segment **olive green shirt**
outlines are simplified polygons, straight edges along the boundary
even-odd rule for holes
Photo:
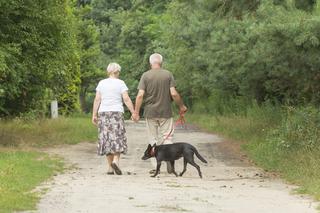
[[[172,110],[171,106],[172,98],[170,92],[170,88],[175,86],[175,82],[172,73],[166,70],[160,68],[158,69],[152,69],[144,73],[141,78],[138,87],[139,90],[145,90],[144,98],[145,102],[144,114],[145,118],[172,118]]]

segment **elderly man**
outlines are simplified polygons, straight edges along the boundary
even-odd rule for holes
[[[132,117],[136,121],[140,120],[139,113],[144,97],[145,100],[144,116],[146,120],[146,123],[149,136],[149,142],[152,146],[155,142],[157,145],[166,144],[171,144],[172,142],[173,131],[174,131],[171,105],[172,99],[179,106],[179,110],[182,114],[186,112],[187,108],[184,104],[179,94],[175,88],[175,82],[172,73],[161,68],[162,62],[163,60],[161,54],[155,53],[150,56],[149,60],[151,67],[151,69],[143,74],[140,80],[138,87],[139,91],[136,98],[135,111]],[[168,169],[167,167],[168,173],[172,172],[170,163],[167,163]],[[155,160],[151,164],[156,165]]]

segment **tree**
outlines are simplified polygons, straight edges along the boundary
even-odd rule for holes
[[[78,35],[77,39],[79,44],[80,66],[80,81],[81,79],[80,87],[80,91],[79,98],[82,112],[89,112],[89,107],[86,101],[87,94],[91,87],[97,83],[98,79],[102,78],[103,73],[99,68],[99,63],[101,55],[100,46],[100,34],[99,29],[91,18],[90,15],[92,8],[88,5],[84,6],[78,6],[76,10],[76,14],[78,21]]]
[[[14,0],[0,2],[0,8],[1,12],[0,17],[1,30],[0,37],[0,100],[0,115],[17,115],[21,113],[26,113],[31,111],[42,114],[46,112],[48,101],[54,96],[60,100],[60,106],[68,111],[74,111],[77,107],[77,98],[72,98],[77,92],[77,88],[79,73],[77,52],[75,40],[75,32],[73,26],[74,20],[68,0],[50,1],[33,1],[29,0],[22,2]],[[68,99],[63,97],[67,95]]]

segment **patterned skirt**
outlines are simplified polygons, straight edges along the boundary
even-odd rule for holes
[[[127,139],[125,133],[126,133],[124,121],[123,114],[122,112],[102,112],[98,114],[98,129],[99,133],[98,150],[98,155],[106,155],[110,154],[121,153],[126,154],[127,152]]]

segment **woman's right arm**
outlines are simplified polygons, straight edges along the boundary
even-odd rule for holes
[[[128,108],[132,115],[134,112],[134,107],[130,97],[129,96],[127,91],[123,93],[122,92],[122,97],[125,104]]]
[[[101,101],[101,95],[99,91],[97,91],[96,94],[93,105],[92,116],[92,123],[95,125],[97,125],[98,121],[98,111]]]

